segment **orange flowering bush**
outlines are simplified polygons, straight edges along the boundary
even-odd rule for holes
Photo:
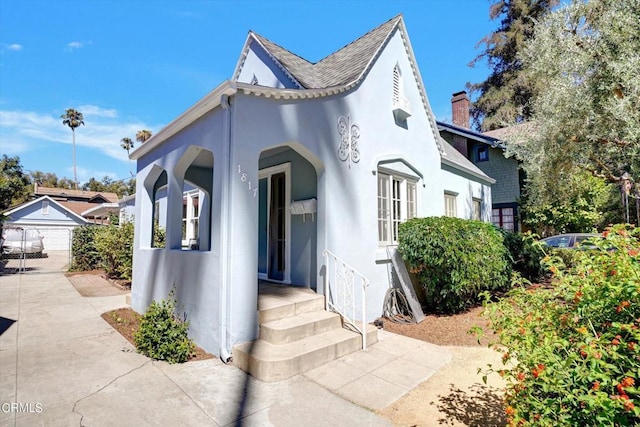
[[[505,398],[506,415],[510,425],[562,425],[640,425],[640,229],[627,225],[617,225],[608,229],[603,238],[596,241],[594,250],[581,251],[573,268],[568,268],[558,260],[546,259],[554,274],[551,287],[528,288],[524,286],[517,286],[501,301],[486,304],[484,314],[500,337],[496,348],[503,352],[503,368],[489,368],[498,371],[508,383]]]

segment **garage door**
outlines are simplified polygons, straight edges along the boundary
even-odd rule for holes
[[[45,252],[49,251],[70,250],[73,227],[67,227],[45,228],[38,227],[40,234],[44,237],[43,242]]]

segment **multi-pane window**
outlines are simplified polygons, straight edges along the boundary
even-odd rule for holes
[[[445,216],[452,217],[456,217],[457,215],[457,205],[456,201],[457,197],[455,194],[447,193],[445,193],[444,196],[445,212]]]
[[[378,210],[378,238],[379,244],[384,245],[396,244],[398,239],[398,229],[400,223],[409,219],[417,216],[417,187],[416,182],[404,177],[378,172],[378,194],[377,198]]]
[[[515,222],[514,207],[506,207],[502,208],[492,208],[492,223],[497,226],[509,231],[515,231]]]
[[[182,234],[182,243],[183,247],[187,246],[189,247],[196,242],[198,238],[199,206],[198,190],[194,191],[185,192],[183,196]]]

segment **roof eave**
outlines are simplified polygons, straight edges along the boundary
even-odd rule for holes
[[[471,138],[479,142],[481,142],[494,147],[504,148],[498,139],[488,136],[483,135],[475,132],[471,130],[463,130],[457,129],[457,126],[437,121],[436,121],[439,131],[445,130],[457,135],[462,136],[467,138]]]
[[[167,125],[154,135],[147,141],[131,152],[129,158],[135,160],[148,153],[168,139],[200,118],[210,111],[219,106],[223,95],[230,96],[234,95],[237,91],[237,87],[234,81],[226,80]]]
[[[92,208],[91,208],[81,213],[81,217],[94,216],[98,213],[109,213],[119,209],[119,203],[104,203]]]
[[[479,179],[489,184],[493,184],[497,181],[485,174],[476,172],[450,160],[446,157],[444,155],[441,159],[442,164],[445,164],[458,170],[462,171]]]

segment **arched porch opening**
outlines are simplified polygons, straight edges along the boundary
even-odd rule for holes
[[[263,150],[259,157],[258,186],[257,190],[258,204],[258,279],[267,281],[316,289],[317,281],[318,211],[318,177],[322,170],[322,163],[299,144],[283,144]]]

